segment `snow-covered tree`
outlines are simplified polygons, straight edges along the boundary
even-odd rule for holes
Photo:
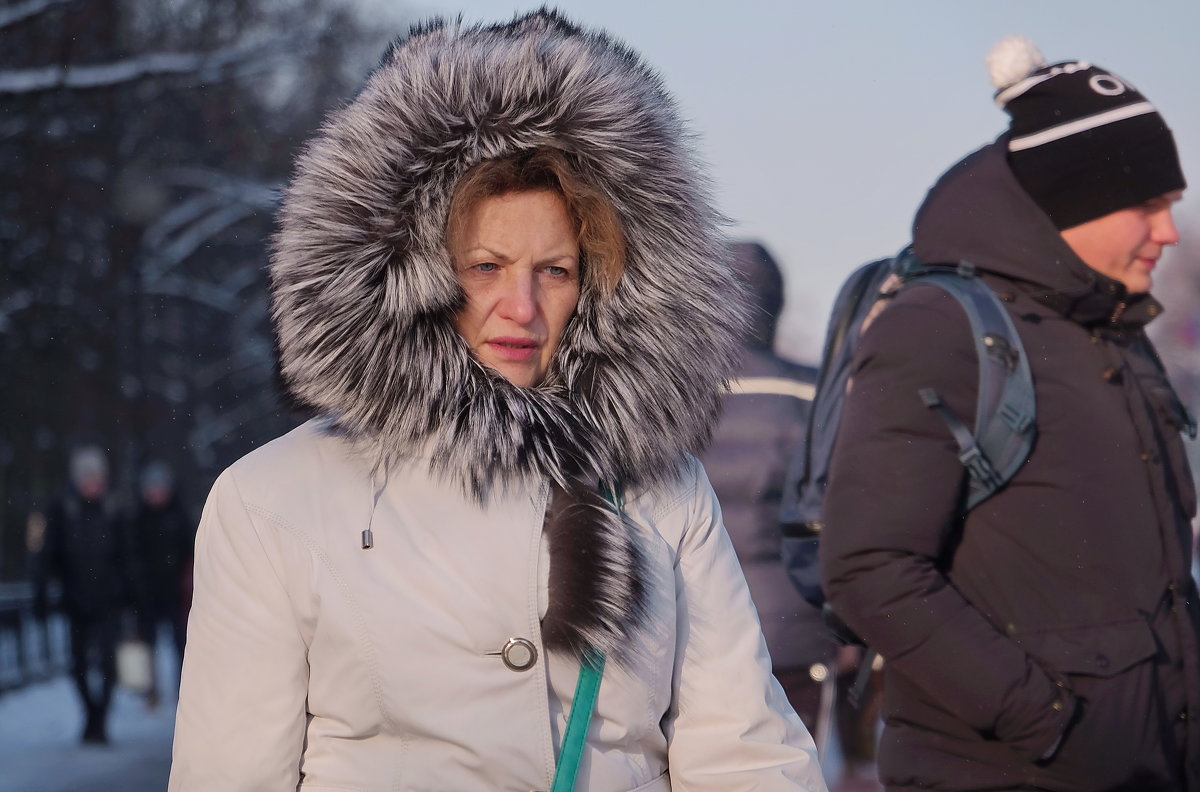
[[[298,144],[312,132],[329,106],[351,93],[401,23],[394,19],[386,30],[370,31],[352,5],[340,0],[17,0],[0,9],[0,577],[21,573],[18,550],[26,512],[62,485],[67,450],[77,441],[98,441],[110,448],[120,486],[128,490],[140,463],[160,457],[176,466],[186,493],[195,505],[219,467],[292,423],[277,399],[266,303],[266,252],[274,206]]]

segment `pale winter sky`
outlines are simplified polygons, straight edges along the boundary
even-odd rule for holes
[[[721,209],[734,221],[733,236],[760,239],[783,265],[789,293],[779,346],[786,355],[808,361],[817,355],[828,311],[841,280],[860,262],[892,253],[908,241],[912,215],[932,181],[959,157],[996,137],[1006,126],[1007,116],[994,105],[984,59],[992,44],[1004,35],[1023,34],[1034,40],[1049,61],[1083,58],[1112,70],[1144,91],[1173,128],[1190,182],[1200,185],[1200,67],[1200,1],[1152,0],[1137,4],[1115,0],[833,0],[819,3],[806,0],[561,0],[554,5],[583,25],[603,27],[636,49],[663,76],[698,138],[699,156],[709,164]],[[425,15],[463,15],[467,21],[504,21],[541,3],[504,0],[424,0],[412,8]],[[1200,234],[1200,202],[1191,196],[1179,208],[1185,231]],[[362,0],[384,8],[398,5],[382,0]]]

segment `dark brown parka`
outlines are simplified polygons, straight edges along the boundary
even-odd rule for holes
[[[1190,420],[1170,386],[1143,327],[1162,309],[1149,295],[1129,295],[1121,284],[1086,267],[1011,174],[1002,140],[967,157],[940,179],[916,217],[913,243],[924,263],[970,261],[1007,305],[1032,365],[1037,401],[1037,438],[1030,458],[1008,485],[963,517],[965,473],[947,425],[921,401],[917,390],[931,386],[968,425],[973,424],[978,366],[967,318],[956,302],[932,286],[903,289],[862,337],[832,467],[821,552],[824,584],[834,609],[887,660],[885,727],[878,767],[888,789],[1200,790],[1200,731],[1188,719],[1200,713],[1196,591],[1190,569],[1195,493],[1180,435]]]

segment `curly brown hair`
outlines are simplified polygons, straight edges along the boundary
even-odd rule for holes
[[[522,191],[550,190],[562,196],[577,231],[576,239],[580,248],[584,288],[590,286],[603,295],[610,295],[615,289],[624,269],[625,241],[621,223],[613,203],[603,191],[581,178],[561,151],[551,148],[539,148],[505,157],[486,160],[470,168],[456,184],[448,210],[445,236],[448,244],[461,233],[472,210],[484,199]]]

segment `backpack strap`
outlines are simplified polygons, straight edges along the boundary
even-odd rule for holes
[[[979,362],[979,379],[974,432],[968,432],[962,422],[931,388],[922,389],[920,395],[925,404],[939,413],[954,435],[970,479],[966,508],[970,510],[1007,483],[1027,459],[1036,435],[1036,402],[1030,366],[1014,324],[1007,310],[992,290],[975,275],[973,266],[965,262],[957,267],[910,267],[906,273],[906,281],[934,285],[946,291],[961,304],[969,320]]]

